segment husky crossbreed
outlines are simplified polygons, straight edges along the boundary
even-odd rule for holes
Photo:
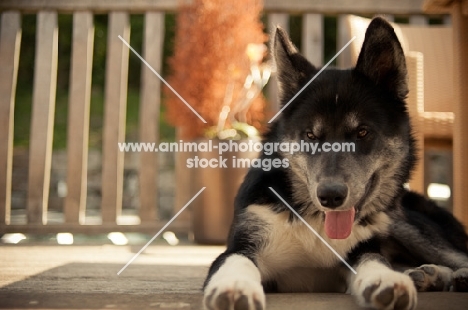
[[[266,309],[265,292],[340,292],[352,294],[360,306],[375,309],[416,309],[418,291],[468,291],[468,237],[462,225],[450,213],[418,194],[407,190],[404,186],[416,161],[414,141],[405,99],[408,93],[406,64],[402,48],[391,25],[378,16],[370,24],[355,68],[347,70],[326,69],[291,102],[273,123],[262,143],[298,143],[305,141],[325,146],[325,143],[346,142],[355,144],[354,152],[284,152],[278,150],[270,155],[263,153],[261,159],[288,159],[289,166],[266,171],[258,167],[249,170],[235,200],[235,214],[226,249],[213,263],[204,284],[204,305],[206,309]],[[277,68],[280,101],[284,106],[320,71],[300,54],[284,30],[277,28],[272,47]],[[332,252],[297,215],[319,234],[337,253]]]

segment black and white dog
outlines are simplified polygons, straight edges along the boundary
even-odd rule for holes
[[[204,304],[207,309],[265,309],[265,292],[347,292],[353,294],[361,306],[379,309],[416,309],[418,291],[447,290],[468,291],[468,238],[462,225],[448,212],[417,194],[406,190],[403,185],[407,182],[415,162],[415,146],[405,100],[408,92],[406,66],[403,51],[391,25],[378,16],[370,24],[355,68],[347,70],[326,69],[285,109],[266,134],[262,143],[298,143],[305,141],[321,144],[340,142],[353,143],[355,152],[297,152],[293,154],[279,150],[270,155],[262,154],[261,158],[288,160],[290,166],[267,171],[257,168],[251,168],[242,184],[235,202],[235,215],[226,250],[212,265],[204,285]],[[281,104],[287,103],[319,70],[301,56],[284,31],[277,28],[272,48],[277,67]],[[280,199],[271,189],[277,192],[357,273],[352,272]]]

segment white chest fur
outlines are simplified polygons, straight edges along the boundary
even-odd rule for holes
[[[265,224],[262,235],[258,236],[264,240],[263,245],[259,250],[256,257],[257,264],[263,280],[277,279],[295,279],[300,282],[307,281],[320,270],[333,273],[335,268],[338,274],[342,263],[336,255],[305,225],[300,221],[288,222],[289,212],[276,213],[266,206],[252,205],[247,208],[248,216],[253,216]],[[380,213],[375,225],[362,226],[354,224],[351,235],[347,239],[339,240],[329,239],[324,232],[324,224],[322,218],[305,219],[314,230],[341,256],[346,259],[348,253],[361,241],[368,239],[377,232],[384,233],[387,229],[390,219],[386,214]],[[300,280],[302,274],[308,279]]]

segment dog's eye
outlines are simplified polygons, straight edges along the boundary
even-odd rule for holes
[[[311,140],[316,140],[317,138],[311,131],[307,131],[306,134],[307,138]]]
[[[363,137],[367,136],[368,132],[368,130],[364,128],[359,128],[357,133],[357,137],[361,139],[361,138],[365,138]]]

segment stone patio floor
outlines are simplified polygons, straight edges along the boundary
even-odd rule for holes
[[[201,309],[202,294],[201,286],[210,263],[224,248],[219,246],[206,246],[184,245],[180,246],[154,245],[150,246],[130,265],[120,275],[116,275],[143,246],[87,245],[60,246],[56,245],[0,245],[0,309]],[[314,309],[318,310],[331,309],[358,309],[351,296],[340,294],[268,294],[267,299],[268,309]],[[468,309],[468,294],[446,292],[419,294],[418,309]]]

